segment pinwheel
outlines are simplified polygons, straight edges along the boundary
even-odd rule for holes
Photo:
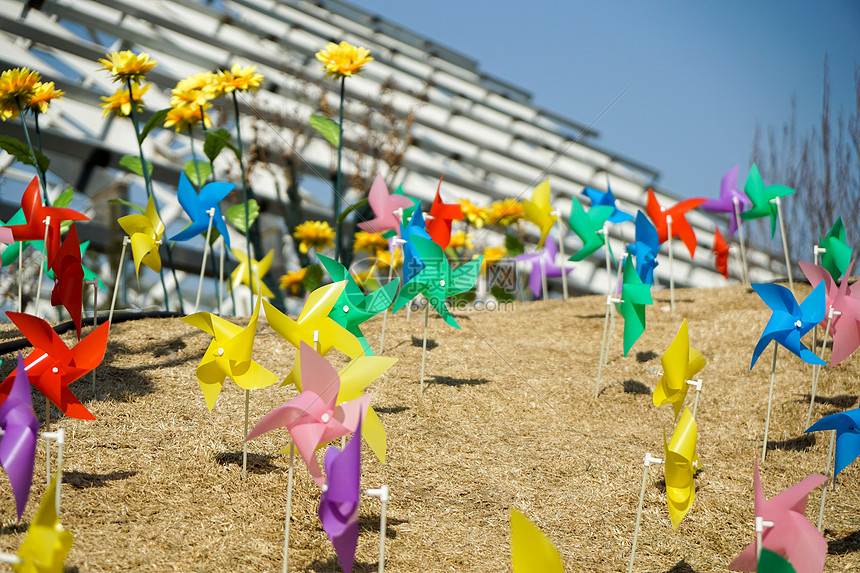
[[[416,209],[420,209],[421,201],[415,198],[407,196],[403,190],[402,184],[399,184],[396,190],[391,194],[406,198],[411,204],[403,210],[401,220],[407,220],[411,218]],[[396,232],[392,230],[387,233],[396,237]]]
[[[420,255],[416,249],[412,240],[415,237],[421,237],[428,240],[433,240],[427,231],[424,217],[421,209],[416,209],[408,220],[406,225],[401,224],[401,236],[403,240],[403,283],[409,282],[423,268],[423,264]],[[392,257],[396,254],[392,251]]]
[[[30,241],[15,241],[13,232],[12,239],[15,243],[7,243],[6,240],[0,240],[0,242],[7,245],[3,250],[0,256],[0,265],[7,266],[16,260],[21,252],[33,243]],[[3,224],[3,238],[8,239],[11,232],[10,226],[21,225],[26,224],[26,218],[23,209],[19,208],[9,220]],[[39,250],[44,250],[44,243],[43,243]]]
[[[836,430],[836,445],[834,479],[846,467],[852,463],[860,454],[860,409],[856,408],[843,412],[838,412],[824,417],[805,430],[805,433],[828,430]]]
[[[693,198],[684,200],[667,209],[663,209],[660,205],[653,190],[649,187],[646,208],[647,214],[657,229],[660,245],[673,237],[679,237],[687,248],[691,258],[694,257],[696,246],[696,237],[693,229],[686,218],[686,213],[697,207],[707,200],[700,198]],[[667,219],[671,216],[671,224]],[[671,238],[669,235],[671,225]]]
[[[400,230],[400,220],[396,214],[399,209],[405,210],[413,206],[413,201],[404,195],[390,194],[381,173],[377,175],[368,194],[368,202],[374,214],[375,218],[368,221],[363,221],[358,223],[359,228],[370,233],[383,233],[392,229],[399,234]]]
[[[464,219],[462,208],[459,204],[447,204],[442,201],[440,194],[442,179],[441,176],[435,197],[429,212],[432,218],[428,224],[426,229],[433,241],[444,249],[449,246],[453,220]]]
[[[733,214],[729,218],[729,232],[730,236],[734,235],[736,231],[740,228],[740,213],[752,206],[751,202],[747,196],[737,188],[737,182],[739,171],[739,166],[737,165],[732,168],[722,177],[721,182],[719,197],[715,199],[708,199],[701,205],[703,209],[710,212],[727,213]]]
[[[558,246],[555,240],[550,235],[546,241],[543,250],[532,253],[525,253],[514,257],[514,261],[520,261],[530,263],[529,280],[529,285],[533,293],[536,297],[540,297],[544,293],[543,289],[543,285],[545,278],[553,278],[562,276],[562,267],[556,262]],[[574,270],[572,266],[565,269],[568,274]]]
[[[361,435],[357,428],[342,451],[332,446],[326,450],[324,461],[326,485],[320,497],[318,515],[323,529],[333,545],[342,568],[346,572],[352,571],[354,562],[359,530],[358,517],[360,490],[361,448]],[[362,425],[359,418],[358,429]]]
[[[712,250],[715,256],[715,269],[728,280],[729,276],[728,271],[728,264],[729,248],[718,228],[715,228],[714,235],[714,243]]]
[[[338,404],[360,398],[363,390],[392,366],[399,359],[392,357],[361,356],[351,361],[339,371],[340,389],[337,398]],[[385,430],[378,416],[371,406],[369,405],[361,427],[364,439],[382,463],[385,463],[386,455],[386,435]]]
[[[247,327],[243,328],[208,312],[199,312],[182,318],[181,320],[205,332],[213,337],[196,371],[197,378],[208,409],[212,410],[222,389],[225,379],[229,378],[246,391],[266,387],[277,381],[277,376],[252,359],[252,355],[260,308],[260,298],[258,298],[252,315]]]
[[[238,265],[231,274],[231,289],[234,289],[241,284],[248,286],[253,294],[258,294],[263,297],[268,298],[274,297],[274,293],[262,282],[262,278],[267,274],[271,266],[274,252],[271,249],[261,260],[251,259],[251,273],[248,270],[248,257],[245,252],[236,248],[230,249],[239,262]],[[249,284],[249,275],[253,272],[254,282],[253,286]]]
[[[20,351],[14,377],[8,396],[0,407],[0,427],[3,431],[0,441],[0,464],[8,475],[16,505],[18,520],[20,521],[28,498],[32,482],[35,457],[36,443],[38,438],[39,422],[33,409],[29,380]]]
[[[511,546],[511,557],[513,573],[560,573],[564,571],[564,565],[558,552],[548,538],[520,512],[514,508],[510,508]]]
[[[599,206],[609,206],[613,208],[612,213],[608,218],[609,222],[617,224],[633,220],[633,216],[617,208],[616,199],[607,182],[607,192],[602,192],[598,190],[586,187],[581,193],[590,199],[592,208]]]
[[[99,289],[105,290],[106,287],[96,273],[91,269],[82,265],[83,273],[83,283],[96,282]],[[80,256],[75,258],[80,258],[82,262],[85,255],[90,244],[90,241],[79,242],[80,250]],[[56,276],[53,269],[45,268],[46,275],[50,280],[55,280]],[[31,241],[32,246],[38,250],[42,249],[42,241]]]
[[[664,432],[665,472],[665,478],[668,509],[673,526],[676,531],[680,522],[690,509],[695,497],[695,486],[694,475],[701,467],[696,451],[697,429],[695,420],[689,409],[685,408],[674,431],[671,441],[666,442],[666,437]]]
[[[780,555],[767,549],[762,549],[758,561],[756,572],[759,573],[797,573],[789,561]]]
[[[150,196],[144,214],[132,214],[118,218],[118,223],[129,237],[137,276],[139,277],[139,269],[141,263],[155,272],[161,272],[161,261],[159,253],[159,248],[164,230],[164,226],[157,212],[152,196]]]
[[[825,237],[819,236],[819,241],[820,249],[816,250],[822,253],[821,266],[827,270],[835,281],[847,271],[851,260],[852,250],[851,246],[847,244],[845,229],[841,217],[838,217]]]
[[[627,246],[627,252],[636,258],[635,265],[636,271],[642,282],[649,285],[653,283],[653,272],[658,264],[657,260],[660,244],[657,230],[644,213],[638,210],[635,220],[635,242]]]
[[[345,280],[320,287],[310,293],[296,322],[282,313],[267,301],[263,301],[266,317],[271,327],[283,338],[298,350],[301,342],[314,345],[314,333],[318,333],[318,344],[317,351],[324,357],[332,348],[336,348],[352,359],[364,354],[361,342],[350,332],[329,316],[347,285]],[[297,352],[296,359],[290,372],[280,385],[293,384],[301,391],[300,364],[301,353]]]
[[[249,441],[263,434],[278,428],[287,428],[313,479],[322,487],[325,480],[314,453],[319,446],[355,431],[360,418],[366,412],[372,395],[365,395],[340,405],[336,404],[340,386],[339,376],[332,366],[319,354],[302,340],[299,349],[302,393],[266,414],[254,427],[245,439]]]
[[[777,221],[779,214],[776,200],[794,193],[795,189],[782,185],[772,185],[765,188],[758,166],[754,162],[750,169],[744,189],[746,194],[751,202],[751,208],[741,213],[742,220],[751,220],[764,217],[770,217],[772,238],[775,234]]]
[[[635,270],[631,257],[629,255],[624,263],[622,283],[621,302],[617,304],[618,310],[624,319],[623,352],[625,357],[633,345],[644,332],[645,328],[645,305],[654,304],[650,290],[650,285],[644,284]]]
[[[817,285],[803,302],[798,304],[790,290],[779,284],[756,283],[751,286],[772,311],[771,317],[754,349],[750,369],[752,369],[761,353],[771,341],[775,341],[809,364],[825,364],[822,360],[818,357],[801,342],[801,338],[823,319],[825,314],[825,290],[822,284]]]
[[[761,535],[761,547],[770,550],[787,559],[793,566],[797,573],[822,573],[827,549],[827,541],[808,520],[804,515],[809,492],[826,482],[826,476],[816,474],[812,475],[770,499],[766,499],[762,489],[757,460],[754,475],[755,507],[755,516],[773,524],[763,528]],[[757,559],[757,541],[748,545],[730,565],[729,569],[739,571],[756,571]]]
[[[851,261],[846,270],[846,276],[838,286],[830,273],[823,267],[800,261],[799,265],[813,288],[824,283],[825,308],[834,310],[833,314],[826,312],[827,318],[823,318],[820,324],[827,329],[826,323],[830,322],[829,331],[833,341],[830,363],[831,367],[838,365],[860,347],[860,286],[850,285],[847,279],[855,262]],[[826,340],[822,343],[826,346]]]
[[[663,373],[653,393],[653,402],[656,407],[672,403],[676,419],[683,406],[688,388],[688,382],[706,365],[706,361],[700,352],[689,345],[688,329],[686,319],[684,319],[678,333],[661,358]]]
[[[206,185],[197,193],[186,175],[182,172],[177,190],[177,197],[180,204],[191,220],[189,225],[170,238],[171,241],[184,241],[206,232],[210,225],[214,225],[222,236],[226,246],[230,249],[230,240],[228,230],[219,206],[220,202],[228,196],[235,186],[233,183],[215,182]],[[210,216],[209,211],[214,208],[214,215]]]
[[[64,571],[64,563],[73,543],[73,536],[69,531],[65,530],[59,521],[57,507],[58,486],[56,477],[51,481],[27,530],[26,536],[17,553],[20,562],[13,565],[13,570],[17,573],[58,573]]]
[[[577,199],[573,198],[571,202],[571,210],[568,222],[571,228],[583,242],[583,247],[569,258],[573,261],[582,261],[606,243],[605,231],[607,222],[613,213],[614,207],[605,205],[592,206],[587,213]],[[608,253],[607,260],[612,255]]]
[[[55,275],[55,284],[51,297],[52,306],[62,305],[68,312],[76,329],[78,340],[81,336],[81,324],[83,283],[85,274],[81,259],[81,248],[76,227],[73,223],[51,263],[52,269]]]
[[[48,323],[37,317],[27,314],[7,311],[7,315],[34,347],[34,351],[27,356],[25,362],[30,382],[67,416],[79,419],[95,419],[91,412],[80,402],[68,388],[70,384],[92,370],[100,364],[104,356],[110,324],[106,322],[97,327],[73,347],[69,349]],[[4,401],[10,392],[14,377],[10,375],[0,385],[0,404]]]
[[[541,237],[537,247],[539,250],[543,245],[548,234],[557,220],[557,215],[553,214],[552,208],[550,204],[550,194],[551,190],[548,178],[535,187],[530,200],[523,201],[524,218],[536,225],[539,229]]]
[[[344,289],[332,308],[328,316],[351,333],[361,342],[365,354],[372,356],[373,353],[365,337],[358,326],[388,308],[393,300],[399,285],[399,279],[391,281],[366,296],[350,274],[348,269],[338,262],[323,255],[318,255],[319,260],[334,282],[346,281]]]

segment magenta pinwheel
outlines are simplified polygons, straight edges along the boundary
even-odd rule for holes
[[[739,166],[737,165],[732,168],[722,177],[721,182],[719,197],[715,199],[708,199],[700,206],[705,210],[711,212],[726,213],[730,214],[729,219],[729,235],[731,236],[735,234],[738,228],[737,218],[735,215],[735,203],[737,203],[737,213],[738,215],[753,205],[748,196],[737,188],[737,182],[739,171]]]
[[[823,365],[825,363],[801,342],[801,338],[823,319],[825,312],[825,292],[822,284],[818,284],[802,303],[798,303],[789,289],[779,284],[753,283],[752,287],[772,311],[771,317],[754,349],[750,368],[751,370],[761,353],[772,340],[778,343],[809,364]]]
[[[835,311],[830,319],[830,334],[833,339],[833,345],[830,363],[831,367],[839,364],[843,361],[860,347],[860,286],[850,285],[846,277],[838,286],[828,271],[820,266],[805,262],[798,263],[804,274],[813,286],[817,287],[823,283],[825,295],[825,308]],[[828,320],[829,310],[819,323],[825,328]],[[852,259],[845,275],[849,277],[854,261]]]
[[[514,261],[520,261],[530,263],[529,280],[529,285],[533,294],[539,298],[542,294],[543,277],[552,278],[562,277],[562,267],[557,261],[558,246],[555,240],[550,236],[548,236],[543,249],[532,253],[525,253],[514,257]],[[573,271],[573,265],[569,265],[564,268],[568,274]]]
[[[368,195],[368,202],[374,214],[375,218],[369,221],[363,221],[358,223],[359,228],[369,233],[383,233],[392,229],[399,234],[400,230],[400,220],[395,213],[399,209],[405,210],[413,205],[412,201],[404,195],[390,194],[381,174],[377,174]]]
[[[7,398],[0,407],[0,428],[4,432],[0,438],[0,464],[9,477],[16,505],[18,520],[20,521],[27,501],[32,483],[36,445],[39,428],[39,422],[33,409],[29,381],[22,356],[19,351],[13,383]]]
[[[269,412],[258,422],[247,436],[246,442],[277,428],[287,428],[310,473],[319,486],[323,486],[325,480],[314,453],[319,446],[356,431],[360,417],[364,415],[370,403],[371,395],[367,394],[337,406],[337,399],[340,388],[340,380],[336,370],[319,354],[302,341],[299,350],[301,358],[301,384],[303,391],[293,399]]]

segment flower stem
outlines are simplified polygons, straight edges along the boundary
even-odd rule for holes
[[[189,125],[188,132],[189,139],[190,145],[190,149],[199,187],[203,187],[204,183],[201,179],[200,173],[195,151],[194,144],[193,128]]]
[[[249,192],[246,173],[243,158],[244,153],[240,127],[240,117],[236,90],[232,91],[234,107],[235,123],[239,153],[239,159],[243,188],[244,215],[246,242],[246,253],[248,264],[248,283],[251,294],[251,309],[253,309],[253,297],[254,285],[252,276],[251,233],[249,219]]]
[[[345,76],[341,79],[340,100],[338,129],[339,127],[338,148],[337,167],[333,206],[334,212],[335,234],[335,260],[340,262],[341,256],[341,224],[339,220],[341,208],[341,180],[342,176],[341,172],[343,140],[343,124],[344,110],[345,88]]]
[[[25,137],[31,156],[35,168],[41,184],[44,204],[47,206],[51,205],[48,195],[47,190],[45,174],[40,167],[30,138],[24,111],[20,103],[19,98],[15,98],[16,104],[24,131]]]

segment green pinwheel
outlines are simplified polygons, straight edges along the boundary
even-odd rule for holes
[[[373,352],[360,329],[359,325],[388,308],[394,299],[399,283],[399,278],[393,280],[366,296],[357,284],[345,266],[334,260],[323,255],[317,255],[320,261],[334,282],[346,281],[345,288],[327,316],[338,323],[355,336],[360,341],[366,355],[373,356]]]
[[[852,248],[847,244],[845,229],[841,217],[838,217],[826,236],[822,238],[819,233],[819,245],[822,250],[821,266],[830,273],[834,281],[838,281],[848,268],[851,260]]]
[[[601,232],[605,224],[615,212],[615,207],[607,205],[595,205],[587,213],[580,202],[575,197],[571,203],[571,210],[569,220],[569,226],[583,242],[583,247],[568,259],[574,261],[582,261],[605,244],[605,238]]]
[[[775,234],[778,214],[775,199],[787,196],[794,193],[795,189],[782,185],[773,185],[765,187],[757,165],[753,163],[749,172],[744,191],[753,204],[752,208],[740,213],[741,218],[747,221],[767,216],[771,218],[772,238]]]
[[[397,311],[419,294],[423,294],[429,303],[450,326],[461,328],[445,306],[445,298],[471,290],[477,279],[483,258],[480,256],[462,265],[456,269],[452,269],[443,249],[433,241],[419,236],[413,236],[412,240],[424,268],[408,282],[403,285],[394,302],[393,312]]]
[[[633,345],[645,331],[645,305],[654,304],[650,290],[650,285],[644,284],[635,269],[632,258],[628,255],[625,261],[623,272],[621,295],[621,302],[616,305],[624,320],[623,353],[625,357]]]

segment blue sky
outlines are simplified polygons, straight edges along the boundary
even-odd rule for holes
[[[833,112],[855,110],[854,69],[860,62],[860,2],[846,0],[815,3],[796,0],[757,2],[640,2],[629,0],[602,2],[532,0],[528,2],[449,0],[426,2],[371,0],[356,3],[367,10],[477,60],[482,71],[531,92],[536,104],[588,125],[630,84],[630,89],[595,125],[599,146],[654,167],[662,174],[657,185],[682,196],[716,196],[721,176],[736,163],[747,171],[756,121],[763,127],[780,126],[790,118],[792,94],[797,97],[799,125],[805,129],[820,120],[824,53],[829,53]]]

